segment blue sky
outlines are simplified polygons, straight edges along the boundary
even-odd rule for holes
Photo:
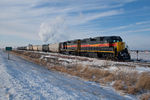
[[[58,42],[68,40],[91,37],[102,36],[120,35],[129,47],[129,49],[143,49],[141,50],[150,49],[150,0],[0,0],[0,47],[11,46],[9,45],[16,46],[22,46],[30,44],[41,44]],[[42,40],[47,41],[43,42]]]

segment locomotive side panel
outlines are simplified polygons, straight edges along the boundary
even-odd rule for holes
[[[110,43],[109,42],[105,40],[101,40],[97,38],[89,38],[91,39],[87,39],[81,40],[81,53],[82,51],[85,52],[102,52],[113,53],[112,50],[113,52],[113,47],[110,47]]]
[[[63,42],[62,41],[59,45],[60,47],[59,51],[60,49],[60,53],[69,54],[75,55],[79,55],[80,49],[80,40],[78,39],[76,40],[69,41]]]
[[[74,51],[74,53],[77,49],[77,41],[75,40],[73,41],[68,41],[67,44],[67,50],[70,51]]]

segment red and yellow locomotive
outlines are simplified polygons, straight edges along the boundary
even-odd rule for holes
[[[97,37],[93,38],[81,39],[69,41],[64,42],[60,43],[60,50],[59,50],[61,53],[77,55],[92,57],[96,57],[108,59],[112,59],[125,60],[129,60],[130,58],[130,56],[128,52],[127,48],[125,48],[125,44],[122,40],[120,36],[106,36],[104,37]]]

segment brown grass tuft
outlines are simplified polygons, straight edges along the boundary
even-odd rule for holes
[[[132,86],[128,86],[127,91],[128,94],[135,94],[139,91],[138,90],[137,88]]]
[[[143,94],[140,99],[143,100],[150,100],[150,93],[145,93],[147,94]]]
[[[107,82],[111,82],[115,79],[114,74],[110,73],[112,74],[109,74],[108,76],[104,78],[104,82],[107,83]]]
[[[86,67],[83,72],[82,75],[84,76],[82,77],[92,81],[99,82],[100,79],[104,77],[108,77],[106,76],[110,75],[110,72],[105,70],[101,70],[96,68],[92,68]]]
[[[123,80],[119,80],[115,81],[115,83],[113,85],[113,87],[117,90],[125,90],[125,87],[123,82],[121,81]]]
[[[139,79],[136,84],[136,87],[139,89],[143,89],[150,90],[150,73],[146,72],[142,73],[142,74],[139,78]]]
[[[119,71],[114,73],[115,77],[115,80],[122,80],[127,84],[135,84],[137,81],[138,73],[135,71],[131,73],[127,71],[127,72],[123,70],[121,71]]]

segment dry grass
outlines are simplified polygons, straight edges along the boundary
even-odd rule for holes
[[[109,76],[111,73],[110,72],[105,70],[101,70],[97,68],[92,68],[87,67],[83,70],[82,74],[82,77],[85,79],[87,79],[91,81],[99,82],[101,78],[103,78]]]
[[[142,100],[150,100],[150,93],[146,93],[144,94],[139,98]]]
[[[127,93],[130,94],[135,94],[140,91],[135,87],[133,86],[128,86],[127,89]]]
[[[116,80],[113,86],[116,90],[122,90],[127,93],[130,94],[135,94],[144,89],[145,90],[150,90],[150,73],[146,72],[142,73],[139,77],[139,75],[136,71],[131,73],[130,73],[123,71],[119,71],[121,72],[117,72],[116,74],[113,74],[115,79],[113,80]],[[111,76],[110,78],[112,78]]]
[[[125,90],[125,86],[122,80],[118,80],[114,82],[116,83],[113,84],[113,87],[117,90]]]
[[[115,79],[115,75],[111,73],[111,74],[104,78],[104,81],[105,83],[114,81]]]
[[[115,77],[114,75],[115,79],[116,80],[122,80],[127,84],[135,84],[137,81],[137,79],[139,75],[137,71],[132,71],[132,72],[128,70],[124,69],[120,69],[122,70],[118,70],[114,72]]]
[[[138,76],[139,76],[138,72],[134,71],[131,72],[131,71],[125,69],[122,69],[118,70],[112,74],[114,75],[113,79],[114,78],[113,80],[115,80],[115,84],[114,82],[113,87],[117,90],[121,90],[125,93],[131,94],[135,94],[139,92],[139,89],[135,87],[135,85],[137,81]]]
[[[149,72],[146,72],[142,73],[142,74],[139,78],[136,84],[136,87],[139,89],[143,89],[150,90],[150,73]]]
[[[60,67],[61,66],[48,67],[48,69],[62,72],[70,74],[76,76],[78,76],[86,80],[91,81],[99,82],[101,78],[108,77],[108,76],[112,76],[112,74],[108,71],[102,70],[95,68],[90,68],[86,66],[87,67],[79,65],[78,65],[76,66],[75,66],[67,68],[62,66]]]

